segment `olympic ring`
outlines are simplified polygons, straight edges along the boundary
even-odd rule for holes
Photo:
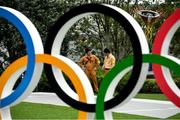
[[[32,78],[25,79],[22,81],[26,82],[27,80],[31,80],[31,83],[30,81],[29,86],[24,86],[24,84],[20,83],[21,86],[25,87],[26,91],[22,89],[21,88],[23,94],[19,97],[19,99],[18,96],[13,96],[14,98],[10,99],[15,101],[12,101],[12,103],[9,103],[6,98],[7,98],[8,94],[11,93],[10,97],[11,96],[18,91],[15,90],[12,94],[11,91],[16,79],[18,78],[20,74],[22,74],[25,69],[26,68],[22,68],[18,70],[16,65],[12,67],[9,72],[11,72],[14,71],[13,73],[14,73],[6,83],[4,78],[1,75],[1,83],[0,85],[1,93],[3,88],[2,99],[0,99],[0,107],[2,110],[2,115],[5,115],[3,113],[9,112],[9,107],[16,104],[21,101],[32,92],[39,80],[41,75],[43,66],[41,66],[43,65],[38,63],[38,65],[35,65],[35,68]],[[1,11],[5,11],[7,13],[11,15],[11,20],[13,20],[12,18],[19,20],[17,25],[15,24],[19,31],[23,33],[23,37],[25,38],[25,36],[27,33],[25,33],[22,31],[21,30],[27,29],[29,33],[27,34],[31,35],[32,41],[35,47],[35,53],[43,53],[43,49],[40,36],[39,35],[36,29],[33,24],[29,21],[30,20],[17,11],[13,9],[5,7],[1,7]],[[87,98],[87,101],[92,101],[92,95],[90,92],[93,93],[91,88],[90,83],[88,84],[89,81],[85,74],[83,73],[81,69],[74,65],[73,66],[73,67],[77,69],[81,74],[81,79],[79,75],[78,77],[80,78],[81,82],[83,78],[83,85],[86,85],[86,88],[80,91],[85,90],[86,95],[90,95],[91,97],[91,98]],[[86,116],[88,115],[84,112],[79,112],[79,118],[83,119],[88,117],[90,118],[93,116]],[[10,18],[9,16],[2,12],[1,12],[1,16],[6,15],[5,18],[7,18],[8,21]],[[72,62],[71,63],[69,59],[69,65],[70,63],[72,67]],[[18,99],[16,101],[15,97],[17,97]],[[22,22],[22,25],[20,24],[21,25],[18,24]],[[23,24],[25,27],[27,28],[23,28]],[[66,59],[65,59],[67,63],[68,60]],[[37,67],[42,67],[38,69]],[[28,60],[29,62],[29,58],[28,56]],[[31,66],[32,68],[32,64],[30,64]],[[4,72],[4,73],[8,73],[8,72]],[[8,71],[9,69],[5,70]],[[15,21],[14,19],[13,23]],[[38,72],[35,71],[39,70],[38,71]],[[9,76],[11,75],[9,74],[8,74]],[[4,116],[2,116],[3,119]],[[25,39],[26,40],[28,37]],[[31,55],[33,52],[32,50],[32,52]],[[78,95],[77,98],[78,100]]]
[[[117,63],[117,65],[107,74],[105,78],[102,82],[100,88],[97,98],[96,107],[96,118],[99,119],[104,119],[104,101],[107,90],[109,86],[113,80],[112,78],[116,77],[116,75],[123,71],[125,69],[133,64],[133,61],[132,56],[131,56]],[[157,55],[149,54],[144,54],[143,57],[143,62],[148,63],[159,64],[169,68],[171,70],[177,75],[180,76],[180,64],[177,63],[167,57]],[[117,70],[118,68],[118,72]],[[109,117],[108,115],[107,117]]]
[[[157,82],[160,87],[162,91],[173,103],[179,107],[180,107],[179,92],[177,87],[172,81],[171,74],[170,76],[169,70],[164,72],[164,74],[161,71],[161,67],[159,66],[163,65],[171,69],[175,74],[180,76],[180,64],[179,60],[176,59],[171,56],[167,56],[168,50],[169,45],[173,35],[180,25],[179,18],[180,20],[180,9],[177,9],[164,23],[161,27],[159,32],[156,37],[155,40],[153,51],[154,54],[165,54],[165,56],[159,56],[151,54],[143,55],[143,62],[153,63],[153,68],[154,72]],[[114,75],[113,77],[113,74],[119,74],[114,70],[118,69],[117,67],[121,68],[119,72],[124,71],[124,75],[127,72],[123,69],[127,68],[133,64],[132,62],[132,58],[130,57],[119,63],[114,67],[104,79],[101,84],[98,96],[97,95],[96,108],[96,118],[99,119],[104,119],[104,117],[108,119],[113,117],[112,116],[111,114],[106,115],[105,113],[104,115],[104,97],[112,93],[108,93],[109,89],[108,88],[109,86],[113,80],[109,78],[112,78],[117,77]],[[118,84],[113,84],[114,88]],[[165,75],[165,79],[164,76],[162,75]],[[114,89],[113,91],[110,92],[114,92]],[[119,92],[122,94],[124,93]],[[155,64],[160,64],[158,65]]]
[[[71,10],[59,18],[54,26],[49,33],[48,39],[45,45],[45,53],[47,53],[53,55],[59,54],[61,46],[61,44],[65,35],[71,26],[77,21],[83,17],[90,14],[97,13],[101,13],[110,16],[120,23],[124,28],[127,33],[130,37],[132,44],[134,56],[134,65],[130,79],[126,86],[125,86],[121,92],[125,94],[120,94],[114,98],[109,101],[105,101],[105,109],[109,109],[115,106],[124,100],[130,95],[131,96],[135,95],[143,84],[142,83],[144,82],[146,75],[148,71],[148,64],[145,64],[141,65],[141,59],[142,53],[145,54],[149,53],[148,46],[145,36],[141,28],[137,22],[128,13],[121,9],[117,7],[109,5],[89,4],[85,5],[83,5],[75,8]],[[59,97],[65,102],[71,106],[77,109],[89,112],[94,112],[95,110],[95,104],[91,103],[90,104],[84,103],[77,101],[72,98],[65,93],[66,89],[62,90],[63,85],[60,85],[60,83],[57,83],[56,78],[57,75],[60,75],[60,73],[56,74],[53,74],[54,72],[50,65],[45,65],[45,72],[49,74],[47,76],[49,80],[51,85],[53,85],[54,90]],[[144,70],[144,74],[140,74],[142,70],[143,72]],[[143,49],[143,51],[140,50]]]
[[[163,23],[160,29],[155,38],[153,47],[152,52],[153,54],[157,54],[165,56],[167,56],[167,54],[169,58],[170,59],[175,61],[178,63],[180,63],[180,60],[169,55],[168,54],[168,50],[169,50],[170,43],[175,32],[180,26],[180,8],[179,8]],[[173,81],[172,77],[171,76],[170,72],[167,68],[163,68],[159,65],[155,65],[155,63],[152,67],[155,74],[155,77],[159,86],[161,90],[167,97],[171,101],[176,105],[179,107],[180,107],[180,91],[179,89]]]
[[[80,119],[93,118],[93,115],[85,112],[96,112],[96,118],[99,119],[105,119],[103,118],[111,119],[112,115],[111,111],[106,111],[107,114],[103,113],[108,109],[121,106],[129,101],[133,97],[135,96],[142,86],[145,80],[148,70],[148,63],[153,63],[153,68],[157,82],[164,94],[176,105],[180,108],[179,93],[177,86],[173,82],[169,70],[160,67],[162,65],[167,67],[175,73],[175,74],[180,76],[180,61],[170,56],[166,56],[168,48],[165,50],[169,45],[173,35],[180,25],[179,18],[180,20],[180,9],[178,9],[165,21],[156,37],[153,49],[153,54],[149,54],[148,45],[143,31],[135,19],[126,12],[119,8],[111,5],[101,4],[87,4],[75,8],[60,17],[48,35],[48,39],[45,45],[45,54],[44,54],[40,36],[36,29],[29,19],[27,18],[19,12],[13,9],[5,7],[0,7],[0,16],[1,16],[11,22],[21,33],[27,47],[28,57],[20,58],[9,66],[0,77],[0,108],[3,108],[1,113],[8,112],[10,106],[17,104],[30,94],[37,84],[40,78],[43,68],[43,63],[45,63],[45,71],[49,81],[55,90],[56,94],[67,104],[79,110],[80,110],[78,118]],[[132,44],[134,56],[129,57],[121,61],[109,72],[101,83],[96,103],[95,103],[93,91],[88,79],[84,72],[72,61],[60,55],[61,45],[66,33],[73,24],[84,16],[93,14],[100,13],[110,16],[120,23],[130,37]],[[112,91],[114,91],[117,84],[124,75],[126,73],[132,69],[132,73],[128,82],[118,95],[114,97],[112,95]],[[11,93],[12,88],[16,80],[23,71],[24,73],[27,63],[27,70],[24,78],[16,90]],[[59,69],[66,73],[72,82],[76,90],[77,94],[70,88],[64,79],[62,73]],[[79,95],[79,101],[77,100]],[[159,56],[164,54],[164,56]]]
[[[66,63],[65,64],[65,60],[66,60],[67,63],[67,59],[64,59],[64,57],[62,56],[56,57],[58,58],[49,55],[43,54],[37,54],[36,57],[36,62],[38,63],[42,63],[50,64],[55,66],[59,69],[60,69],[71,78],[69,79],[72,80],[73,85],[74,85],[77,92],[79,96],[79,100],[82,101],[86,102],[86,96],[82,85],[79,78],[72,68]],[[0,81],[1,81],[0,88],[0,96],[1,94],[3,89],[2,89],[11,75],[18,69],[24,67],[27,63],[27,56],[20,58],[11,64],[1,76]],[[84,112],[80,113],[79,118],[84,119],[86,118],[86,113]]]
[[[34,71],[38,70],[40,72],[42,71],[43,65],[35,65],[35,56],[33,55],[43,53],[43,49],[40,36],[39,35],[36,29],[29,19],[27,18],[19,12],[13,9],[5,7],[0,7],[0,16],[6,19],[10,22],[18,29],[22,36],[25,42],[25,44],[27,48],[28,59],[27,70],[23,79],[19,86],[17,87],[16,91],[8,95],[10,93],[8,84],[3,95],[3,96],[7,96],[0,100],[0,108],[4,107],[11,104],[16,104],[21,101],[19,100],[24,98],[31,92],[38,82],[37,80],[37,83],[35,77],[39,79],[41,75]],[[14,79],[16,79],[17,75],[15,75],[13,79],[12,77],[9,81],[11,81]]]

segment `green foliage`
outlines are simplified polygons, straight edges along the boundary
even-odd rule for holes
[[[174,79],[175,83],[180,90],[180,77],[174,76],[173,79]]]
[[[160,89],[159,89],[158,85],[157,85],[155,80],[146,80],[140,92],[143,93],[161,93]]]
[[[152,79],[147,79],[144,83],[142,89],[141,87],[140,93],[162,93],[159,87],[156,82],[156,80]],[[115,93],[115,95],[119,93],[120,90],[122,90],[122,88],[126,85],[128,80],[129,80],[131,73],[132,72],[130,72],[126,74],[120,81],[117,86],[114,95]],[[174,81],[178,88],[179,87],[180,89],[180,78],[178,77],[174,77]]]
[[[119,91],[121,91],[125,85],[126,85],[130,77],[131,73],[132,72],[128,72],[128,73],[124,75],[124,76],[120,81],[117,86],[114,94],[115,94],[115,95],[119,93]]]
[[[11,1],[13,0],[9,0],[5,1],[0,1],[0,5],[5,6],[7,6],[15,9],[21,12],[30,19],[38,30],[42,39],[44,44],[47,37],[48,32],[51,26],[54,24],[58,17],[62,15],[67,9],[64,3],[64,7],[59,1],[59,0],[19,0]],[[20,34],[14,26],[9,23],[5,20],[1,18],[0,21],[0,44],[2,44],[2,46],[6,48],[9,54],[9,58],[5,57],[3,57],[5,61],[11,63],[15,60],[25,55],[26,55],[26,48],[23,42],[23,40]],[[44,72],[38,86],[35,90],[42,91],[51,91],[51,87],[50,87],[44,74]],[[1,65],[0,68],[1,74],[4,70]]]
[[[74,40],[77,47],[76,50],[70,50],[71,52],[76,51],[76,55],[83,55],[84,47],[92,47],[95,51],[97,55],[100,59],[102,64],[103,58],[103,52],[102,52],[105,47],[109,47],[117,59],[117,60],[132,54],[132,50],[130,41],[128,36],[120,25],[120,24],[115,21],[111,18],[107,16],[101,14],[97,14],[82,19],[75,24],[68,32],[63,42],[61,53],[66,56],[69,50],[68,45],[68,41]],[[59,17],[72,8],[79,5],[89,3],[105,3],[114,5],[123,9],[131,14],[140,23],[143,29],[144,24],[140,18],[136,14],[133,10],[139,4],[129,4],[130,0],[118,0],[114,1],[110,0],[93,0],[89,1],[85,0],[0,0],[0,5],[5,6],[11,7],[21,12],[31,20],[38,30],[41,36],[44,44],[46,40],[48,32],[51,27],[56,21]],[[20,34],[14,26],[9,23],[5,20],[1,18],[0,21],[0,46],[3,42],[2,46],[6,48],[10,56],[10,57],[5,56],[0,50],[0,57],[4,58],[6,62],[11,63],[15,60],[25,55],[26,55],[26,48],[24,44],[23,40]],[[163,12],[162,16],[153,26],[153,37],[155,36],[160,27],[164,21],[176,8],[180,7],[180,3],[174,4],[169,3],[167,4],[158,4],[152,5],[147,1],[140,6],[153,10],[159,10]],[[180,58],[180,29],[178,29],[175,34],[171,43],[170,49],[169,53],[175,56]],[[45,78],[44,72],[36,90],[41,91],[51,91],[51,87],[50,87],[46,77]],[[153,90],[153,92],[159,92],[158,88],[155,84],[155,82],[147,81],[144,86],[143,92],[146,91],[150,91],[150,88],[148,88],[148,84]],[[121,81],[117,87],[117,91],[121,89],[125,84],[129,77],[127,74]],[[104,75],[101,69],[98,69],[97,74],[97,78],[100,83],[104,77]],[[4,70],[1,63],[0,70],[1,74]],[[85,35],[89,39],[85,40],[82,40]],[[179,81],[177,77],[176,83],[179,87]]]
[[[47,78],[45,74],[45,72],[43,72],[40,80],[35,90],[35,91],[42,92],[53,92],[53,90],[49,83]]]
[[[142,93],[162,93],[159,87],[156,82],[156,80],[146,80],[141,90],[139,91]],[[175,78],[174,81],[178,88],[179,87],[180,89],[180,78]]]
[[[100,85],[100,84],[104,78],[105,76],[102,69],[100,68],[99,68],[96,73],[97,80],[99,85]]]

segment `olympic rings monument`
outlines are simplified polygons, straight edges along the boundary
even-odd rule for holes
[[[50,83],[53,87],[59,101],[63,101],[64,104],[79,110],[78,119],[102,119],[113,119],[112,112],[121,109],[130,111],[132,108],[126,105],[139,102],[138,106],[144,101],[131,100],[140,90],[146,78],[148,71],[149,63],[152,63],[152,65],[156,81],[161,90],[166,96],[170,100],[169,105],[175,109],[175,113],[180,113],[180,90],[173,81],[170,72],[171,69],[175,74],[180,76],[180,60],[172,56],[168,55],[168,50],[172,37],[180,25],[180,10],[179,8],[165,20],[155,38],[152,50],[152,54],[149,53],[149,47],[144,33],[141,27],[133,17],[123,10],[114,6],[106,4],[86,4],[74,8],[69,11],[58,19],[49,33],[48,38],[44,47],[43,46],[41,38],[37,30],[33,24],[28,18],[18,11],[11,8],[0,6],[0,17],[2,17],[14,25],[18,29],[24,40],[24,42],[27,48],[27,56],[18,59],[9,66],[3,73],[0,78],[0,113],[1,119],[11,119],[10,107],[21,102],[29,96],[39,81],[43,70],[44,69]],[[60,55],[61,46],[64,38],[67,32],[76,21],[88,15],[96,14],[97,13],[101,13],[111,17],[117,21],[124,29],[130,37],[134,56],[130,56],[117,63],[115,67],[108,73],[100,85],[99,91],[96,100],[91,86],[87,77],[80,67],[72,61],[64,56]],[[125,74],[132,69],[132,73],[127,83],[117,96],[114,97],[113,94],[118,83]],[[62,74],[62,71],[69,77],[75,88],[77,93],[74,92],[67,84]],[[15,91],[11,91],[17,79],[24,71],[26,71],[23,79]],[[157,105],[156,102],[151,102]],[[143,114],[147,112],[146,110]]]

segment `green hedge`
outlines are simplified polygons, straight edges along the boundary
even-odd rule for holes
[[[140,93],[162,93],[158,85],[157,84],[155,79],[147,79],[144,84],[140,91]],[[124,87],[129,79],[129,78],[131,74],[131,72],[130,72],[126,74],[119,83],[117,87],[116,88],[115,94],[119,93],[117,92],[119,91]],[[100,68],[97,72],[97,76],[99,84],[100,84],[104,77],[103,73],[101,69]],[[180,77],[174,76],[173,74],[174,78],[173,76],[176,85],[180,88]]]
[[[146,80],[143,86],[140,91],[142,93],[161,93],[161,91],[158,86],[155,80],[151,79],[147,79],[149,80]],[[44,72],[39,83],[36,89],[35,89],[36,91],[47,92],[51,92],[53,91],[46,77],[45,73]],[[131,74],[131,72],[130,72],[126,74],[119,83],[117,87],[116,88],[115,94],[119,93],[117,92],[119,91],[124,87],[129,79],[129,78]],[[97,71],[97,78],[99,85],[100,85],[104,77],[104,74],[100,67]],[[180,77],[175,76],[173,77],[174,79],[176,84],[180,89]],[[67,76],[65,76],[66,79],[71,88],[74,90],[74,88],[72,84],[69,80]]]
[[[155,80],[151,79],[152,80],[146,80],[143,86],[140,91],[142,93],[161,93],[161,90],[160,90],[158,85],[157,84]]]
[[[53,92],[52,87],[51,87],[45,74],[45,72],[43,72],[39,83],[38,84],[35,90],[35,91],[42,92]]]
[[[180,89],[180,77],[175,77],[175,82],[179,89]]]
[[[156,80],[146,80],[140,92],[143,93],[162,93],[159,87],[156,82]],[[180,87],[180,78],[174,78],[175,83],[178,87],[179,89]]]

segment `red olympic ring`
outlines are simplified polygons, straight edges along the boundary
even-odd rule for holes
[[[166,55],[166,51],[164,54],[163,50],[163,46],[164,44],[168,44],[170,43],[166,43],[171,40],[174,33],[170,30],[177,24],[175,23],[180,22],[180,8],[178,8],[174,13],[169,16],[167,20],[162,24],[155,38],[152,51],[152,54],[165,55]],[[155,77],[157,81],[157,83],[161,90],[166,96],[166,97],[176,105],[179,107],[180,107],[180,96],[176,93],[173,90],[168,83],[164,73],[163,72],[163,67],[162,69],[161,65],[154,64],[152,65]],[[179,26],[175,26],[177,27],[176,29],[176,31]]]

